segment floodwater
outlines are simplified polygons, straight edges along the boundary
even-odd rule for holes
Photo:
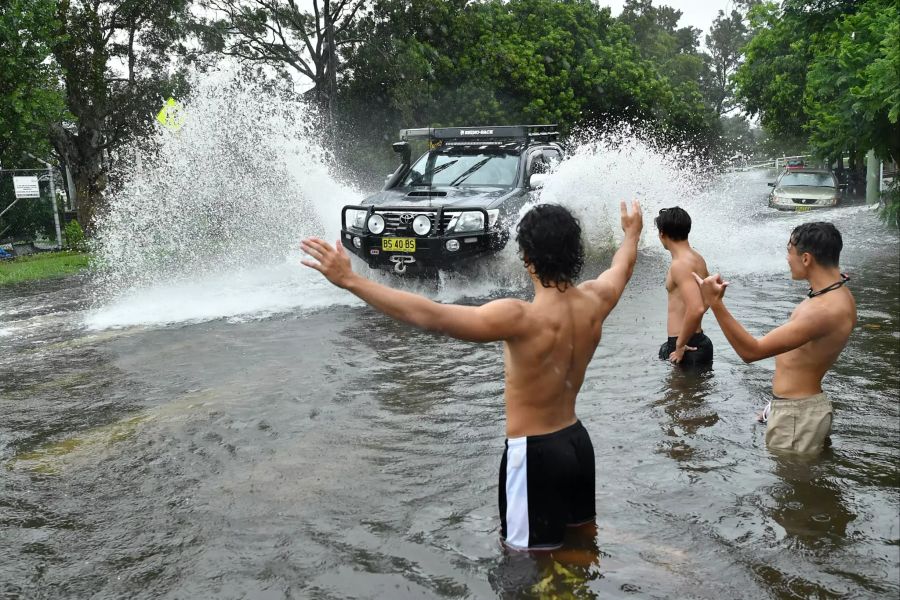
[[[845,236],[842,263],[859,306],[859,325],[824,385],[835,406],[833,448],[812,461],[774,455],[764,447],[764,428],[752,419],[768,399],[773,360],[745,366],[730,348],[711,315],[703,325],[717,348],[713,371],[689,375],[655,358],[664,337],[666,255],[656,247],[650,210],[635,276],[608,322],[578,400],[578,413],[593,439],[597,461],[597,531],[571,540],[568,551],[535,555],[505,552],[498,543],[497,474],[504,433],[501,347],[458,342],[396,324],[340,291],[328,288],[294,262],[210,283],[144,291],[98,307],[85,277],[0,288],[0,598],[9,598],[897,598],[900,593],[898,306],[898,240],[866,206],[847,206],[812,216],[779,214],[764,207],[765,177],[745,173],[710,185],[736,225],[717,230],[716,220],[695,214],[694,245],[733,282],[727,294],[729,309],[757,336],[782,323],[807,290],[789,277],[783,249],[792,226],[815,217],[834,221]],[[456,277],[438,287],[400,282],[443,300],[477,303],[505,295],[529,297],[515,260],[493,263],[505,276]],[[609,263],[609,252],[592,252],[586,275],[595,275]]]

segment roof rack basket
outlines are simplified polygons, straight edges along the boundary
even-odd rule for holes
[[[441,142],[445,144],[471,144],[476,142],[491,143],[508,142],[512,141],[525,142],[534,140],[545,141],[555,141],[559,135],[557,124],[544,125],[486,126],[402,129],[399,136],[401,140],[406,141],[413,139],[427,139],[432,142]]]

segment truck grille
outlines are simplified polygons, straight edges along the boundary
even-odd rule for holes
[[[391,236],[416,236],[412,226],[412,222],[414,218],[420,215],[424,215],[428,216],[431,222],[431,235],[435,232],[437,212],[411,212],[407,213],[399,212],[388,212],[376,211],[376,213],[382,216],[385,220],[385,229],[382,235]],[[443,215],[442,223],[445,229],[453,215]]]

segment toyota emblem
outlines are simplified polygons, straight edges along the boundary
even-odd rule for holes
[[[407,225],[412,221],[414,217],[412,214],[406,213],[400,216],[399,220],[401,224]]]

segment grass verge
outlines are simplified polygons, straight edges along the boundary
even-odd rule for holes
[[[35,254],[21,257],[12,260],[0,261],[0,286],[26,281],[60,277],[74,274],[86,268],[91,258],[88,253],[68,251]]]

